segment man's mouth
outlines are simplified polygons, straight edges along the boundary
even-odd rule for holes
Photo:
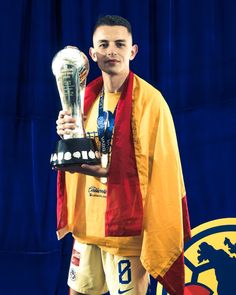
[[[119,61],[115,59],[110,59],[105,62],[107,63],[111,63],[112,64],[120,62]]]

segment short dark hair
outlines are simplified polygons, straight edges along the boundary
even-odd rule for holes
[[[95,32],[98,27],[106,25],[109,26],[123,26],[127,28],[128,32],[132,35],[132,30],[130,22],[126,19],[120,16],[116,15],[107,15],[99,17],[99,18],[96,23],[94,27],[93,33]]]

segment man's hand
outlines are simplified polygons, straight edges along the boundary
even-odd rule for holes
[[[66,171],[71,173],[75,173],[75,172],[84,174],[96,177],[107,177],[108,175],[109,167],[105,168],[102,168],[101,165],[94,165],[82,164],[81,166],[77,165],[75,165],[63,167],[57,168],[59,167],[54,168],[55,170]]]
[[[56,122],[57,126],[57,134],[61,137],[63,138],[64,135],[69,134],[76,128],[76,119],[71,116],[70,112],[61,110],[59,113],[58,118]]]

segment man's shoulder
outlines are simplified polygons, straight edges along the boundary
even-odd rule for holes
[[[134,77],[134,91],[138,99],[141,99],[144,103],[146,100],[148,101],[159,105],[164,103],[165,105],[166,103],[166,102],[161,93],[159,90],[142,78],[135,74]]]

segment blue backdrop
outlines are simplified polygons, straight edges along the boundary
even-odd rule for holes
[[[8,0],[0,3],[0,53],[1,59],[0,82],[0,159],[1,163],[0,176],[0,295],[67,295],[66,279],[71,245],[70,236],[59,242],[56,237],[56,176],[49,166],[49,157],[56,139],[55,122],[60,106],[55,80],[51,71],[51,61],[56,52],[68,44],[77,46],[86,54],[90,45],[93,25],[100,14],[119,14],[129,19],[133,27],[134,42],[139,45],[139,53],[131,65],[132,70],[158,88],[162,93],[170,106],[175,122],[187,192],[192,227],[207,221],[224,217],[235,217],[235,198],[236,102],[235,75],[236,63],[235,18],[236,2],[228,0],[177,0],[121,1],[115,0]],[[89,81],[99,74],[96,65],[91,62]]]

